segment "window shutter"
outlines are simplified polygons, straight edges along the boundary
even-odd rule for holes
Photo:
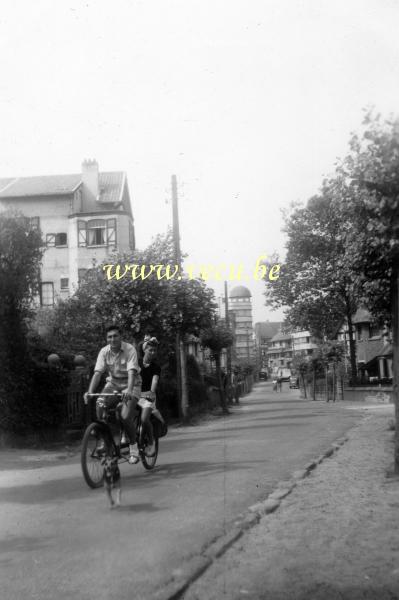
[[[46,234],[46,245],[47,247],[51,247],[55,246],[55,234],[49,233],[51,234]]]
[[[114,218],[110,218],[112,219],[107,219],[107,245],[110,246],[115,246],[116,244],[116,219]]]
[[[86,222],[79,219],[78,224],[78,247],[82,247],[86,246],[87,239]]]

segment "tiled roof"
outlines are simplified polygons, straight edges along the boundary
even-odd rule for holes
[[[0,197],[6,198],[17,197],[71,194],[81,181],[81,175],[57,175],[53,176],[39,176],[15,178],[13,183],[7,186],[0,191]]]
[[[368,310],[364,308],[359,308],[356,312],[352,319],[353,323],[353,324],[364,323],[368,323],[372,321],[372,318]]]
[[[366,363],[366,364],[380,356],[384,348],[385,344],[384,340],[375,340],[369,339],[367,340],[359,341],[357,345],[357,361]]]
[[[0,191],[4,189],[6,187],[13,181],[16,179],[14,178],[0,178]]]
[[[82,174],[70,174],[68,175],[41,176],[14,178],[8,178],[0,179],[0,198],[16,198],[20,197],[57,195],[71,194],[82,182]],[[124,172],[99,172],[100,203],[112,203],[117,202],[121,199],[121,195],[124,179]]]
[[[124,178],[124,172],[99,172],[99,178],[100,196],[99,201],[108,203],[108,202],[112,203],[117,202],[121,199],[121,191],[123,186]]]

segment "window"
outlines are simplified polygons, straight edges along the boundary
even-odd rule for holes
[[[68,290],[69,288],[69,279],[67,278],[61,278],[60,281],[60,289],[63,290]]]
[[[31,217],[29,220],[30,229],[38,231],[40,230],[40,218],[38,217]]]
[[[55,245],[58,246],[66,246],[67,244],[67,234],[65,233],[57,233],[55,237]]]
[[[90,221],[78,221],[78,243],[79,247],[88,246],[116,246],[116,221],[115,217],[110,219],[94,219]]]
[[[82,268],[78,269],[78,283],[81,283],[82,281],[87,279],[89,275],[93,273],[93,269],[87,268]]]
[[[48,233],[50,234],[46,234],[46,243],[47,247],[63,247],[67,246],[67,234],[65,233],[56,233],[58,234]]]
[[[42,282],[41,285],[40,294],[41,306],[53,306],[54,304],[54,295],[53,282]]]
[[[373,337],[380,337],[380,329],[376,324],[370,323],[369,326],[369,334],[370,338]]]
[[[87,223],[87,234],[88,232],[87,241],[87,246],[94,246],[105,245],[106,241],[106,221],[98,219],[96,220],[92,220]]]
[[[25,225],[28,229],[33,230],[40,231],[40,218],[38,217],[28,217],[22,216],[21,218],[25,224]]]

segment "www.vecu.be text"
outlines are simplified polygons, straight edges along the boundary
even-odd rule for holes
[[[178,265],[163,264],[147,265],[133,264],[127,263],[125,264],[111,264],[103,265],[103,270],[107,280],[128,278],[134,280],[144,280],[154,277],[158,280],[168,280],[175,279],[180,280],[184,278],[191,279],[201,279],[204,281],[222,281],[226,280],[231,281],[237,281],[248,280],[248,276],[244,272],[244,267],[242,263],[236,264],[231,264],[221,263],[217,265],[205,264],[197,265],[189,264],[183,269]],[[268,279],[273,282],[279,278],[280,268],[280,264],[266,265],[267,255],[261,255],[257,260],[252,272],[252,279],[257,280]]]

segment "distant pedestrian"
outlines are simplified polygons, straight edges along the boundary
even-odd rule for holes
[[[280,376],[278,376],[277,381],[277,387],[279,392],[283,391],[282,390],[282,377]]]
[[[276,378],[274,379],[273,380],[273,391],[276,391],[277,393],[278,389],[278,382]]]

